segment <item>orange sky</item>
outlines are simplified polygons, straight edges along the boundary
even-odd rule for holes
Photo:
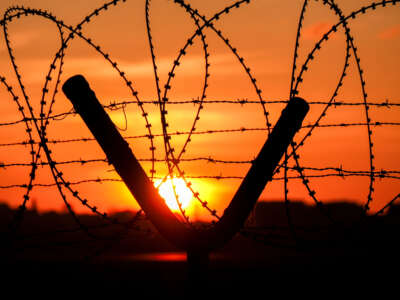
[[[291,68],[298,18],[303,1],[284,0],[278,1],[265,1],[255,0],[219,20],[216,25],[238,50],[256,78],[264,99],[283,100],[289,97]],[[109,54],[132,82],[141,100],[156,99],[154,79],[146,33],[144,1],[131,0],[108,9],[82,28],[82,32]],[[398,83],[400,64],[398,57],[400,49],[400,6],[381,8],[350,22],[365,76],[369,101],[388,101],[400,103],[400,91]],[[60,45],[57,27],[43,18],[28,16],[12,22],[8,28],[17,63],[34,108],[39,111],[40,93],[51,61]],[[299,151],[301,164],[305,167],[324,168],[329,167],[355,171],[369,171],[368,136],[365,127],[350,127],[318,128]],[[78,73],[85,75],[103,105],[122,100],[132,100],[132,96],[117,73],[104,58],[76,37],[67,50],[61,82]],[[182,8],[168,0],[153,0],[150,10],[152,31],[162,87],[179,51],[196,28]],[[219,99],[235,100],[240,99],[258,100],[248,77],[234,56],[212,31],[206,32],[210,54],[210,77],[206,100]],[[223,160],[252,160],[266,140],[266,131],[244,132],[194,135],[183,158],[210,157]],[[344,32],[340,30],[316,56],[300,87],[300,96],[310,101],[329,100],[343,67],[345,52]],[[197,131],[266,127],[261,105],[206,104],[196,127]],[[182,61],[173,81],[169,99],[178,101],[201,97],[204,74],[204,55],[198,38]],[[369,188],[369,177],[352,176],[309,179],[319,200],[346,199],[365,204]],[[122,183],[81,183],[73,188],[103,211],[138,207]],[[75,25],[105,1],[34,1],[15,1],[3,0],[0,4],[1,13],[13,5],[24,5],[48,10],[68,25]],[[319,2],[312,1],[307,11],[302,37],[298,64],[302,63],[319,38],[337,21],[337,17]],[[377,170],[400,170],[398,126],[373,127],[374,165]],[[221,214],[239,185],[240,180],[192,179],[194,188]],[[103,159],[104,155],[95,142],[51,144],[54,160],[58,162],[73,160]],[[181,163],[187,176],[244,176],[250,164],[220,164],[203,161]],[[71,182],[88,179],[105,178],[119,178],[109,165],[102,163],[60,165],[65,178]],[[48,139],[67,139],[92,137],[78,116],[69,116],[62,120],[52,122],[48,128]],[[189,130],[194,119],[197,107],[192,104],[167,106],[170,133]],[[330,109],[320,124],[365,123],[365,113],[362,106],[344,106]],[[337,99],[349,102],[362,101],[362,96],[356,66],[352,57],[346,79]],[[399,193],[398,179],[386,179],[376,181],[373,208],[378,209]],[[40,209],[62,209],[63,203],[55,188],[36,187],[32,193]],[[128,105],[126,109],[128,129],[120,132],[125,136],[146,135],[145,124],[137,105]],[[0,163],[30,163],[29,148],[24,146],[1,146],[0,151]],[[28,183],[30,169],[25,167],[0,168],[0,186]],[[0,35],[0,73],[21,97],[11,65],[2,31]],[[19,120],[21,116],[4,87],[0,85],[0,98],[2,102],[1,123]],[[27,137],[24,126],[0,126],[0,144],[25,141]],[[385,108],[379,107],[370,109],[372,122],[399,122],[399,107]],[[234,1],[198,1],[187,1],[208,17]],[[16,207],[21,203],[24,190],[19,188],[0,189],[0,199]],[[137,158],[151,158],[148,139],[128,139]],[[289,182],[289,197],[310,202],[307,191],[298,179]],[[283,198],[283,181],[275,181],[268,186],[260,198],[278,200]],[[148,104],[145,108],[155,134],[161,133],[159,110],[156,106]],[[337,0],[345,15],[370,1]],[[58,113],[69,111],[72,106],[63,94],[59,92],[53,112]],[[36,184],[54,182],[47,167],[39,167]],[[313,104],[304,124],[312,124],[324,107]],[[282,103],[267,106],[274,125],[283,107]],[[125,124],[122,110],[107,111],[120,128]],[[178,154],[186,136],[173,136],[172,142]],[[164,158],[162,138],[156,138],[156,158]],[[157,163],[155,176],[165,176],[165,165]],[[86,210],[75,199],[71,199],[72,206],[81,212]],[[203,218],[206,214],[198,208],[192,213]],[[150,163],[142,162],[146,172],[151,169]],[[296,138],[298,142],[304,135],[306,130],[302,130]],[[311,175],[322,174],[317,171],[306,171]]]

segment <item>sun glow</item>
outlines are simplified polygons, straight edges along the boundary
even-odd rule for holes
[[[192,199],[193,194],[187,186],[185,182],[182,178],[175,178],[171,179],[168,177],[165,181],[159,180],[155,182],[155,185],[158,190],[159,194],[164,198],[167,205],[172,211],[180,211],[179,206],[177,202],[177,197],[182,209],[184,209],[188,207]]]

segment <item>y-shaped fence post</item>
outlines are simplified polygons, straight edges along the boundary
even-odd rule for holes
[[[188,262],[193,261],[193,270],[202,269],[200,264],[207,262],[210,251],[222,246],[228,241],[240,230],[268,182],[272,179],[275,170],[296,133],[300,128],[309,108],[308,104],[301,98],[292,98],[284,110],[250,169],[223,215],[213,228],[202,231],[196,231],[183,225],[169,209],[146,174],[127,143],[120,134],[82,75],[77,75],[67,80],[63,86],[63,90],[94,136],[104,151],[108,159],[127,186],[130,191],[151,221],[162,235],[179,248],[188,252]]]

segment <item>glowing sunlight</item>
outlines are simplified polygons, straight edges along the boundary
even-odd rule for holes
[[[164,182],[160,179],[155,182],[155,185],[158,190],[160,195],[164,198],[167,205],[173,211],[179,211],[179,208],[176,197],[181,205],[182,209],[184,209],[188,207],[192,199],[193,194],[190,190],[186,185],[184,180],[182,178],[178,178],[174,177],[172,180],[169,176]]]

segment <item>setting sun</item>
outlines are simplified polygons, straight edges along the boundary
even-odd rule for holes
[[[179,207],[177,201],[178,200],[181,205],[182,209],[184,209],[188,207],[191,201],[193,195],[189,188],[186,185],[185,181],[181,178],[175,178],[175,177],[171,180],[169,176],[165,181],[159,180],[155,181],[155,185],[158,190],[160,195],[164,198],[167,205],[173,211],[179,211]]]

